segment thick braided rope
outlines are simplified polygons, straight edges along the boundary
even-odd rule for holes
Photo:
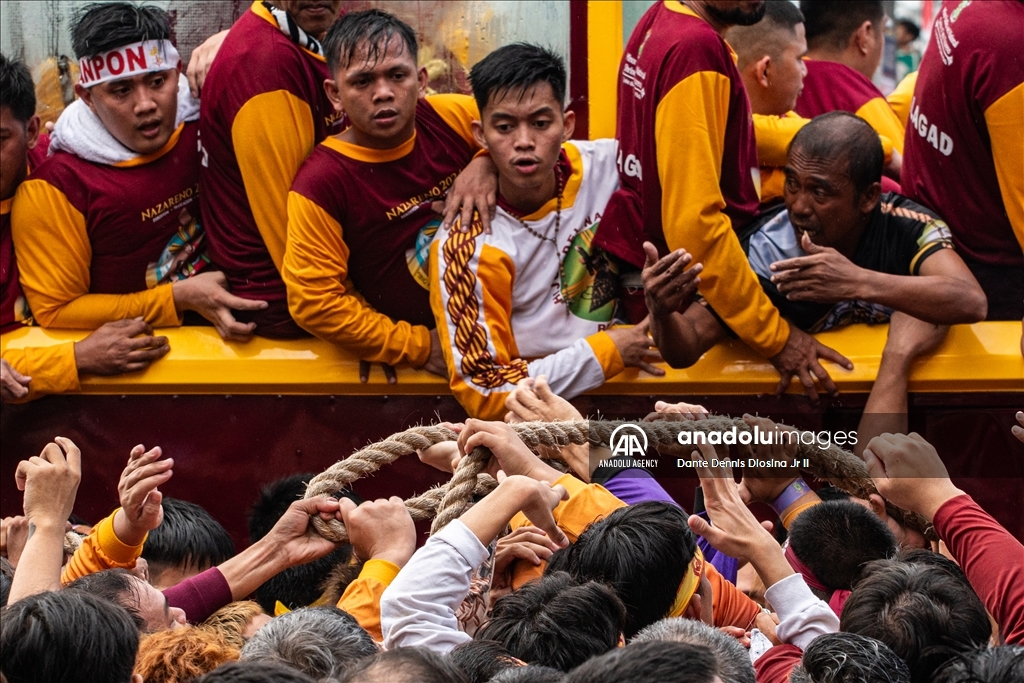
[[[466,233],[456,228],[451,230],[442,247],[442,256],[445,266],[443,281],[448,297],[446,308],[448,316],[455,326],[454,344],[462,356],[460,366],[461,373],[475,384],[485,388],[492,389],[508,384],[516,384],[528,376],[528,365],[523,359],[514,359],[507,366],[496,363],[488,347],[486,330],[479,320],[480,304],[476,295],[476,276],[469,264],[476,250],[476,238],[483,233],[482,222],[475,216],[469,229]]]

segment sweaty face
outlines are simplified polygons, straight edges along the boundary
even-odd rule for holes
[[[556,97],[551,85],[546,82],[540,82],[526,88],[493,93],[482,114],[482,129],[474,123],[474,128],[498,169],[500,181],[503,188],[511,186],[519,190],[529,190],[543,186],[550,178],[560,153],[561,144],[572,135],[573,115],[564,113],[563,105]]]
[[[178,69],[165,70],[102,83],[87,90],[79,86],[76,91],[96,113],[109,132],[121,143],[138,154],[146,155],[158,151],[167,143],[175,129],[178,91]]]
[[[793,110],[803,87],[803,81],[806,74],[806,66],[803,58],[808,51],[805,35],[805,26],[801,23],[795,27],[794,35],[780,52],[777,59],[772,61],[773,67],[771,75],[771,87],[773,99],[777,105],[776,110],[785,113]]]
[[[17,120],[9,107],[0,107],[0,200],[6,200],[13,196],[18,186],[26,177],[28,164],[27,153],[35,144],[38,133],[38,118],[34,117],[28,122],[24,123]]]
[[[707,12],[717,21],[728,26],[750,26],[758,23],[763,18],[766,7],[765,0],[707,0],[705,7]]]
[[[848,162],[845,158],[835,159],[825,159],[806,155],[801,148],[794,146],[791,150],[785,172],[784,198],[789,215],[798,239],[805,231],[816,245],[837,248],[844,242],[844,238],[856,230],[862,216],[858,206],[858,194],[848,174]]]
[[[415,56],[409,53],[403,41],[398,36],[392,36],[384,53],[375,61],[368,60],[368,46],[360,45],[349,64],[341,66],[334,75],[336,80],[326,82],[327,93],[338,111],[348,115],[352,126],[342,135],[343,139],[361,146],[377,149],[388,149],[398,146],[410,138],[415,130],[415,114],[417,101],[426,91],[426,71],[418,69]]]
[[[146,623],[145,632],[153,632],[181,627],[186,624],[186,615],[180,608],[170,607],[164,594],[154,587],[147,583],[137,579],[133,579],[136,583],[139,602],[138,608],[140,614]]]
[[[321,40],[326,32],[339,16],[341,5],[341,0],[275,0],[272,4],[283,10],[308,34]]]

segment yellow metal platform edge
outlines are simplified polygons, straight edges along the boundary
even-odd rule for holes
[[[83,394],[272,394],[373,395],[442,395],[450,393],[445,379],[406,367],[398,369],[398,384],[387,384],[379,367],[373,368],[370,383],[359,382],[357,359],[331,344],[315,339],[280,341],[256,338],[246,344],[224,343],[213,328],[191,327],[159,330],[170,339],[171,353],[142,372],[110,377],[89,376],[82,379]],[[909,386],[912,392],[1024,392],[1024,359],[1021,355],[1021,324],[1017,322],[991,322],[953,327],[944,343],[932,355],[915,363]],[[774,392],[779,378],[772,366],[739,341],[729,342],[712,349],[693,367],[680,370],[667,369],[665,377],[654,377],[631,368],[591,393],[605,395],[687,394],[720,395],[764,394]],[[819,335],[817,339],[848,357],[855,365],[851,372],[824,362],[841,393],[868,393],[875,379],[888,327],[859,325]],[[2,336],[0,348],[43,347],[83,338],[86,332],[24,328]],[[788,392],[801,394],[802,388],[795,379]]]

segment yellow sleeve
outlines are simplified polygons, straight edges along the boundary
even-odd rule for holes
[[[12,210],[12,233],[19,266],[21,284],[36,322],[47,328],[95,329],[108,322],[141,316],[155,327],[173,327],[182,324],[174,303],[171,284],[166,284],[132,294],[89,294],[92,253],[85,218],[59,189],[39,179],[23,182],[17,192]]]
[[[439,94],[426,97],[428,102],[448,125],[455,131],[475,150],[481,149],[472,133],[471,122],[480,120],[480,115],[475,98],[469,95],[455,94]]]
[[[888,103],[901,123],[905,132],[910,113],[911,103],[912,102],[918,76],[918,72],[915,71],[908,74],[886,98]]]
[[[288,218],[287,213],[288,192],[300,167],[311,152],[315,143],[315,129],[309,104],[288,91],[278,90],[257,95],[245,103],[232,121],[232,141],[246,193],[255,222],[276,267],[280,272],[285,251]]]
[[[723,211],[726,205],[719,186],[730,93],[730,80],[718,72],[698,72],[681,81],[661,100],[656,111],[655,130],[658,170],[662,190],[662,221],[668,249],[684,248],[693,255],[693,261],[704,265],[699,291],[734,332],[763,357],[771,357],[783,350],[789,335],[789,326],[771,303],[750,267],[730,219]]]
[[[991,105],[985,112],[985,118],[991,142],[994,163],[1005,210],[1018,242],[1024,251],[1024,166],[1024,82]]]
[[[759,163],[762,167],[784,167],[787,162],[789,145],[796,134],[810,120],[801,117],[792,111],[784,116],[753,114],[753,119]],[[761,200],[765,201],[763,194]]]
[[[761,166],[760,171],[761,193],[761,204],[763,205],[775,200],[783,198],[784,194],[785,178],[785,174],[782,168],[765,166]]]
[[[30,377],[29,394],[19,402],[28,402],[43,395],[80,391],[80,386],[73,341],[53,346],[7,349],[3,351],[2,358],[21,374]]]
[[[421,367],[427,361],[430,351],[430,334],[426,327],[413,325],[404,321],[396,322],[371,307],[357,293],[348,277],[349,250],[342,237],[342,226],[319,205],[300,194],[291,192],[288,197],[288,239],[283,262],[282,277],[286,285],[290,312],[297,323],[312,334],[343,347],[363,360],[393,364],[408,362],[414,367]]]
[[[901,122],[900,118],[885,99],[881,97],[876,97],[857,110],[856,115],[862,118],[880,135],[890,139],[896,151],[903,154],[906,123]]]
[[[627,505],[598,484],[586,484],[570,474],[564,474],[553,483],[564,486],[569,494],[569,499],[560,503],[552,512],[553,518],[571,542],[575,542],[587,527],[614,511]],[[543,574],[544,563],[538,566],[518,560],[513,563],[512,580],[513,589],[517,589],[529,581],[539,577]],[[521,511],[510,522],[512,530],[532,524]]]
[[[625,366],[621,354],[608,332],[603,331],[588,336],[586,339],[603,370],[605,379],[610,379],[624,370]]]
[[[370,559],[364,564],[357,578],[350,583],[341,597],[337,606],[348,613],[378,642],[383,642],[380,620],[380,598],[385,589],[390,585],[401,569],[390,561]]]
[[[61,577],[62,586],[86,575],[113,568],[133,568],[142,551],[145,541],[137,546],[128,546],[121,542],[114,532],[113,523],[117,510],[96,525],[64,567]]]

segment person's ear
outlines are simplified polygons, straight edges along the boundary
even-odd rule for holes
[[[681,616],[684,618],[700,621],[702,620],[702,599],[699,591],[695,591],[689,603]]]
[[[74,89],[75,93],[78,98],[85,102],[90,109],[95,112],[95,107],[93,101],[91,90],[80,85],[81,84],[75,84]]]
[[[39,115],[33,115],[26,124],[27,148],[31,150],[35,148],[37,144],[41,127],[41,121]]]
[[[481,148],[490,152],[489,146],[484,135],[483,125],[481,121],[475,120],[471,122],[471,131],[475,140]]]
[[[324,90],[336,113],[340,115],[344,115],[344,110],[340,95],[340,91],[336,80],[326,79],[323,84]]]
[[[869,214],[874,210],[880,200],[881,190],[881,186],[880,182],[874,182],[860,194],[859,211],[864,214]]]
[[[755,63],[755,77],[758,84],[763,88],[769,88],[771,85],[771,80],[768,71],[772,64],[771,56],[765,55]]]
[[[429,79],[428,73],[426,67],[420,67],[418,71],[418,97],[423,98],[426,96]]]
[[[888,515],[886,509],[885,501],[879,494],[875,493],[868,496],[868,502],[872,511],[883,521],[887,519]]]
[[[865,57],[871,53],[873,45],[878,38],[875,34],[875,28],[873,23],[869,20],[865,20],[858,28],[853,37],[854,45],[858,52]]]
[[[564,122],[562,138],[562,142],[568,141],[572,136],[575,126],[575,112],[571,111],[566,111],[563,115],[563,122]]]

